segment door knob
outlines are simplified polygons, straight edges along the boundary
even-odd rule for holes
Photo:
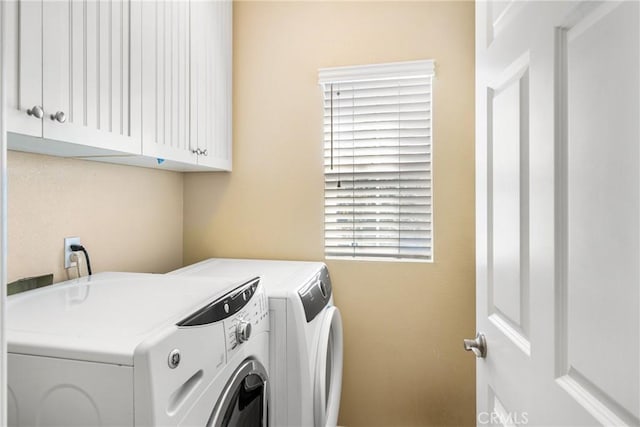
[[[26,111],[29,116],[33,116],[39,119],[42,119],[44,115],[44,113],[43,109],[39,106],[36,105],[30,109],[29,109]]]
[[[59,111],[49,117],[52,119],[50,120],[54,120],[60,123],[64,123],[66,120],[66,116],[64,112],[60,111]]]
[[[465,351],[473,351],[477,358],[482,358],[486,357],[487,348],[486,347],[486,340],[484,334],[477,332],[475,339],[464,339],[464,347]]]

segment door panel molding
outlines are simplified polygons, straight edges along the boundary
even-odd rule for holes
[[[634,13],[619,7],[625,3],[617,2],[581,9],[570,17],[571,25],[556,29],[556,96],[557,100],[556,125],[557,148],[556,225],[556,314],[555,367],[558,384],[598,420],[607,420],[605,424],[640,423],[637,381],[628,380],[640,376],[636,363],[635,373],[626,371],[640,355],[637,345],[627,346],[625,337],[632,335],[634,326],[627,326],[638,318],[634,303],[628,299],[640,277],[633,254],[638,252],[638,235],[626,235],[619,224],[630,224],[640,213],[637,204],[629,203],[617,192],[619,187],[639,187],[638,174],[633,165],[625,165],[625,159],[639,151],[628,143],[635,139],[627,121],[608,111],[611,105],[624,101],[615,91],[624,91],[634,78],[625,73],[624,59],[630,56],[620,53],[608,55],[612,49],[633,48],[632,43],[624,43],[625,28],[615,33],[622,25],[632,26],[632,22],[623,17]],[[619,70],[617,80],[604,79],[610,67]],[[610,352],[619,353],[619,364],[605,363]],[[611,129],[606,129],[594,119],[611,122]],[[629,111],[634,106],[624,105],[620,110]],[[604,42],[605,33],[610,41]]]
[[[529,328],[529,177],[528,167],[529,159],[529,52],[525,52],[516,59],[494,80],[487,86],[487,156],[488,172],[487,207],[488,233],[487,237],[488,275],[487,289],[488,293],[488,304],[487,311],[493,323],[526,354],[530,355]],[[516,267],[504,269],[510,264]]]

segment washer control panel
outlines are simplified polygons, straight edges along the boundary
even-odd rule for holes
[[[243,343],[248,342],[254,335],[269,330],[269,318],[268,299],[262,285],[259,283],[261,278],[257,277],[246,282],[214,301],[208,304],[183,320],[177,323],[178,327],[185,328],[202,326],[222,321],[224,331],[227,356],[231,357]]]
[[[177,326],[182,327],[200,326],[220,321],[229,318],[242,311],[246,306],[250,305],[250,301],[258,289],[261,278],[257,277],[244,283],[222,297],[212,302],[189,316],[178,323]]]
[[[224,320],[224,324],[227,354],[230,358],[244,343],[250,341],[253,336],[263,331],[267,331],[269,327],[268,308],[268,300],[262,286],[258,286],[245,306],[235,315]]]

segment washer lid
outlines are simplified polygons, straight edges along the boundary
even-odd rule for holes
[[[129,276],[108,276],[70,281],[9,297],[7,304],[7,339],[9,352],[129,365],[133,366],[133,356],[136,346],[148,337],[168,328],[175,328],[177,322],[241,283],[237,279],[133,274]]]

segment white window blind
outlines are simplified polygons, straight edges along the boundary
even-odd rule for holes
[[[323,69],[318,73],[324,101],[325,255],[331,257],[365,259],[405,259],[431,261],[433,257],[432,154],[432,78],[434,74],[434,61],[413,61],[407,62]]]

